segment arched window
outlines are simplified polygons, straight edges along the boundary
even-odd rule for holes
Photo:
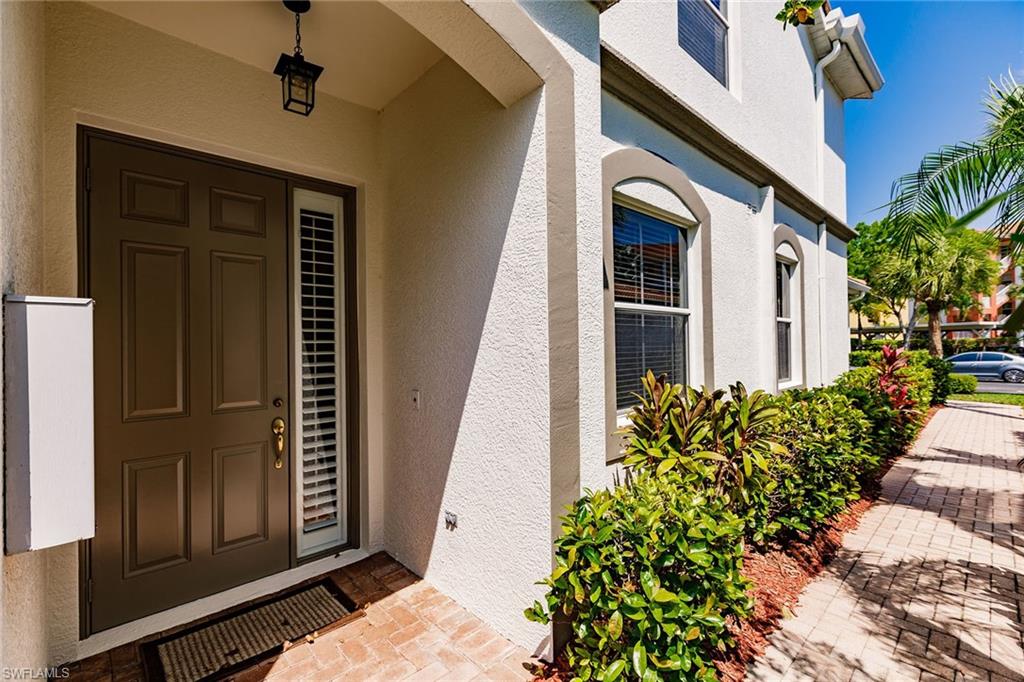
[[[710,214],[685,173],[662,158],[642,149],[628,148],[613,151],[603,159],[605,293],[607,424],[610,460],[620,455],[621,439],[613,435],[624,412],[637,401],[632,394],[641,392],[640,378],[648,370],[669,376],[672,381],[694,385],[713,384],[710,255]]]
[[[775,303],[774,307],[775,323],[775,347],[777,388],[784,389],[801,385],[805,382],[804,368],[804,321],[802,255],[798,237],[793,229],[785,225],[778,225],[775,231]]]

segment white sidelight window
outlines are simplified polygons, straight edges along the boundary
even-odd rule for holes
[[[297,347],[295,366],[295,424],[301,426],[295,443],[297,492],[295,496],[299,558],[346,543],[346,510],[345,401],[343,300],[342,198],[297,188],[294,197],[295,224],[298,233],[295,237],[295,332]]]
[[[690,314],[687,295],[687,268],[688,234],[684,226],[616,202],[613,209],[613,242],[616,409],[623,410],[636,403],[634,393],[642,393],[641,378],[649,369],[656,375],[665,374],[673,382],[686,384],[688,373],[688,330]]]
[[[728,51],[727,47],[728,25],[725,13],[725,0],[677,0],[677,20],[678,42],[683,49],[724,86],[728,86]]]

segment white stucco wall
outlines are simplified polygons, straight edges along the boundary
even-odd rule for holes
[[[828,235],[825,262],[826,281],[824,286],[826,304],[825,309],[826,340],[827,348],[824,382],[829,383],[841,374],[849,369],[850,329],[848,298],[847,244],[833,235]]]
[[[805,30],[785,30],[774,18],[779,8],[768,2],[729,2],[727,6],[730,75],[728,88],[719,83],[677,43],[677,0],[622,0],[602,14],[601,39],[689,105],[718,128],[812,197],[817,195],[816,166],[816,143],[820,124],[815,124],[814,66],[816,62]],[[845,181],[835,163],[842,160],[841,144],[833,135],[830,148],[826,148],[826,190],[822,203],[837,215],[845,216],[845,191],[838,191]],[[842,132],[841,103],[834,95],[831,84],[826,85],[832,105],[839,104],[838,115],[833,106],[827,114],[832,132]]]
[[[845,112],[844,103],[830,82],[826,80],[825,94],[824,139],[823,155],[824,165],[824,188],[823,205],[842,221],[847,221],[847,198],[845,152]]]
[[[846,368],[849,345],[846,317],[846,276],[845,243],[829,234],[827,251],[818,252],[818,226],[775,198],[765,199],[760,189],[726,169],[606,92],[601,102],[606,151],[623,146],[639,147],[655,153],[686,172],[711,213],[711,260],[713,301],[715,382],[720,387],[740,380],[749,388],[775,389],[774,282],[774,229],[777,224],[789,225],[797,234],[802,255],[803,317],[800,323],[803,341],[803,384],[812,386],[831,381]],[[824,255],[825,280],[819,284],[820,256]],[[824,353],[819,329],[823,318],[825,322]],[[699,337],[691,335],[690,343],[699,342]]]
[[[601,134],[600,35],[600,18],[596,7],[588,2],[566,2],[562,0],[526,0],[522,5],[567,62],[572,71],[575,156],[576,221],[577,253],[579,369],[580,490],[602,485],[604,480],[606,431],[616,427],[605,425],[604,342],[601,165],[602,138]]]

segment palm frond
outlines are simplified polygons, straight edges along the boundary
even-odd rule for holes
[[[985,105],[989,118],[987,129],[987,137],[991,139],[1008,136],[1019,138],[1024,135],[1024,85],[1018,83],[1011,71],[1000,78],[999,82],[990,81],[990,90]]]
[[[970,142],[942,147],[939,151],[925,156],[916,172],[904,175],[893,183],[888,217],[892,221],[898,242],[904,247],[922,238],[930,241],[935,239],[934,226],[943,224],[943,216],[971,214],[980,205],[994,196],[1020,185],[1024,178],[1024,138],[1018,140],[1001,138],[993,141]]]
[[[981,140],[945,146],[924,157],[917,171],[905,175],[893,182],[888,216],[901,247],[905,251],[924,240],[934,242],[938,235],[936,226],[942,225],[944,216],[961,215],[960,223],[975,219],[999,203],[999,229],[1017,234],[1024,231],[1024,85],[1018,84],[1011,72],[997,83],[991,81],[989,94],[985,104],[989,117],[986,135]]]

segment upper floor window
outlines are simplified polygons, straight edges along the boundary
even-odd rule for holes
[[[625,409],[636,403],[633,393],[642,394],[641,378],[649,369],[656,375],[664,374],[674,383],[687,383],[687,327],[690,314],[687,301],[686,278],[687,234],[680,226],[616,203],[613,209],[613,240],[616,409]]]
[[[678,43],[684,49],[702,66],[724,86],[727,86],[727,43],[728,23],[725,17],[725,0],[677,0],[678,13],[677,17]]]

